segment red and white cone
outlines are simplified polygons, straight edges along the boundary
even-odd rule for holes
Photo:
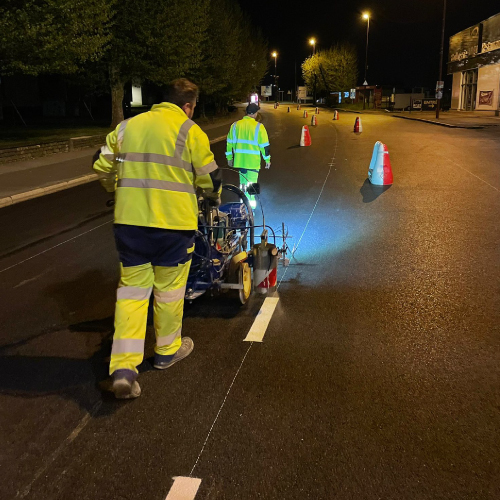
[[[304,118],[308,118],[308,114],[306,110],[304,110],[303,117]]]
[[[317,107],[316,106],[315,113],[317,114],[321,113],[320,112],[319,108]]]
[[[339,115],[337,110],[335,110],[333,116],[333,120],[339,120]]]
[[[317,126],[317,120],[316,115],[312,115],[311,122],[311,126]]]
[[[361,133],[363,129],[362,128],[361,118],[360,117],[356,117],[354,127],[354,132],[357,133]]]
[[[311,138],[308,127],[303,125],[302,130],[300,142],[300,146],[311,146]]]
[[[373,185],[389,185],[393,184],[393,175],[387,146],[378,140],[375,144],[368,172],[368,178]]]
[[[297,110],[301,110],[301,106],[299,103],[297,106]]]

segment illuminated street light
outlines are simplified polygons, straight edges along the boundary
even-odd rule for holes
[[[367,76],[367,69],[368,65],[367,62],[368,52],[369,30],[370,17],[370,13],[366,12],[362,14],[362,18],[367,21],[366,45],[365,62],[365,69],[364,80],[363,85],[365,86],[363,100],[363,109],[365,109],[366,96]]]
[[[315,50],[316,42],[315,38],[312,38],[309,40],[309,44],[313,46],[313,55],[315,54]]]
[[[275,61],[275,72],[274,76],[275,84],[275,99],[277,103],[278,101],[278,96],[277,77],[277,57],[278,53],[275,51],[273,52],[272,53],[272,57],[274,57]]]

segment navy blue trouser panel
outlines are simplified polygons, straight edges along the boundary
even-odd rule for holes
[[[158,266],[171,267],[186,263],[191,259],[192,253],[187,254],[187,250],[193,246],[195,238],[195,231],[183,231],[119,224],[114,224],[114,232],[116,245],[119,255],[120,261],[124,267],[131,267],[150,263],[154,266]]]

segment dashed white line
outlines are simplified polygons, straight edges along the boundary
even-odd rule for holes
[[[174,482],[165,500],[194,500],[197,493],[202,480],[197,478],[179,476],[174,478]]]
[[[244,341],[255,342],[262,342],[268,326],[270,322],[278,302],[280,298],[274,297],[269,297],[265,299],[265,300],[255,320]]]

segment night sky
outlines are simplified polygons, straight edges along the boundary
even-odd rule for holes
[[[269,44],[269,49],[279,51],[277,73],[280,77],[280,88],[286,90],[294,88],[294,64],[296,60],[298,85],[303,84],[300,75],[300,64],[313,51],[307,40],[313,36],[317,39],[317,51],[339,42],[349,42],[355,45],[358,51],[359,71],[358,85],[363,83],[365,58],[366,22],[360,16],[365,10],[371,12],[367,79],[369,84],[386,85],[407,88],[423,86],[433,88],[438,78],[443,4],[443,0],[381,0],[325,2],[255,0],[251,2],[241,2],[243,10],[250,15],[255,25],[260,27]],[[443,74],[445,74],[448,51],[448,40],[450,36],[472,25],[500,12],[500,0],[447,0],[447,7]],[[270,84],[272,79],[269,75],[264,82]],[[446,78],[447,88],[451,83],[451,78]],[[274,67],[270,67],[269,73],[274,73]]]

